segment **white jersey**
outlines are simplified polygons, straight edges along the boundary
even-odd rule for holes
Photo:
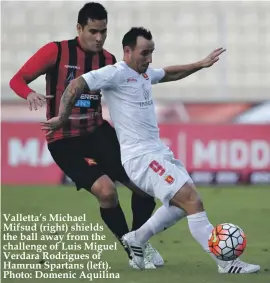
[[[123,165],[127,161],[135,157],[148,153],[159,150],[165,147],[159,136],[159,129],[155,113],[155,108],[152,96],[152,84],[157,84],[164,76],[166,72],[162,69],[155,69],[149,68],[145,74],[139,74],[128,66],[125,62],[121,61],[113,65],[106,66],[100,69],[89,72],[82,76],[85,80],[91,90],[101,90],[104,96],[109,108],[110,115],[114,125],[121,148],[121,157]]]

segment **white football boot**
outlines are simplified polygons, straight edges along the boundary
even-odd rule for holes
[[[145,269],[156,269],[156,267],[153,263],[149,261],[145,258],[144,257]],[[140,269],[136,264],[133,259],[130,259],[129,262],[129,266],[134,269]]]
[[[140,244],[136,239],[135,235],[135,231],[133,231],[126,234],[122,237],[122,242],[124,245],[129,251],[132,258],[133,263],[140,269],[145,269],[145,246]]]
[[[218,266],[218,272],[221,273],[229,273],[234,274],[241,273],[239,274],[248,273],[255,273],[259,271],[260,270],[260,266],[259,265],[255,265],[243,262],[238,259],[235,260],[227,263],[229,264],[225,267],[222,267]]]
[[[156,267],[160,267],[164,266],[164,261],[162,257],[158,251],[148,242],[145,245],[145,257],[148,262],[152,262]]]
[[[145,269],[156,269],[156,266],[150,261],[145,257],[144,256],[145,265]],[[139,269],[137,265],[135,263],[133,259],[129,259],[129,265],[130,267],[135,269]],[[125,245],[123,241],[123,237],[121,240],[120,238],[120,241],[122,245],[128,254],[130,258],[131,256],[130,251]]]
[[[145,269],[155,269],[164,265],[164,261],[162,257],[156,249],[148,242],[147,242],[144,247],[144,257]],[[135,269],[139,269],[139,268],[136,264],[133,259],[130,259],[129,262],[129,266]]]

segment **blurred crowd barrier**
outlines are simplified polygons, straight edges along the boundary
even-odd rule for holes
[[[174,153],[176,158],[180,159],[186,167],[196,184],[270,184],[270,133],[268,125],[242,125],[232,124],[228,125],[190,124],[160,124],[160,135],[162,140],[171,148]],[[25,185],[49,185],[65,183],[70,183],[70,181],[61,171],[54,162],[48,150],[46,141],[38,123],[16,122],[18,123],[2,122],[2,154],[1,158],[2,164],[2,184]]]
[[[172,2],[168,1],[101,1],[108,10],[109,16],[108,37],[104,47],[115,54],[119,61],[122,57],[121,41],[125,32],[132,26],[144,26],[152,31],[156,45],[153,61],[153,67],[160,67],[175,64],[185,64],[200,60],[217,47],[223,47],[227,49],[220,59],[219,63],[213,67],[202,71],[181,81],[168,84],[159,85],[154,87],[154,94],[158,101],[220,102],[235,101],[261,101],[269,99],[270,53],[270,2],[245,1],[229,2],[214,1],[210,2],[176,1]],[[1,89],[3,101],[15,101],[20,99],[9,89],[8,83],[10,79],[20,66],[43,45],[51,41],[69,39],[75,37],[78,11],[86,1],[32,1],[12,2],[3,1],[2,6],[2,35],[1,39],[2,49],[2,76]],[[44,93],[45,89],[44,76],[30,84],[35,90]]]

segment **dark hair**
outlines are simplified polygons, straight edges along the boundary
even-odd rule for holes
[[[104,6],[99,3],[93,2],[88,2],[90,3],[86,3],[80,10],[78,14],[78,23],[83,27],[88,24],[87,23],[88,19],[97,20],[108,20],[106,8],[105,10]]]
[[[123,49],[126,46],[128,46],[132,48],[132,49],[136,46],[138,37],[141,36],[148,40],[152,40],[152,35],[150,31],[142,27],[132,27],[124,36],[122,42]]]

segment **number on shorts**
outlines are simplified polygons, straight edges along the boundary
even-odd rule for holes
[[[161,176],[165,173],[165,170],[157,161],[153,160],[149,165],[149,166],[153,171]]]

